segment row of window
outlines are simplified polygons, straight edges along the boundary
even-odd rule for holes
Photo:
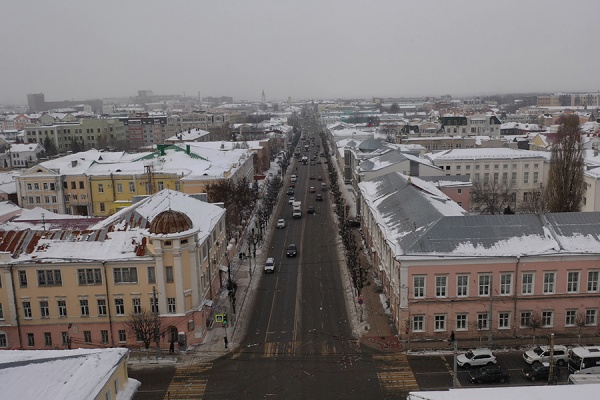
[[[109,344],[109,330],[100,330],[99,340],[99,344]],[[52,334],[51,332],[44,332],[43,337],[44,345],[50,347],[54,346]],[[36,344],[36,338],[34,333],[26,333],[27,347],[34,347]],[[83,330],[83,339],[85,344],[93,344],[92,332],[88,330]],[[61,332],[62,346],[68,346],[71,339],[68,331]],[[8,347],[8,342],[6,333],[0,331],[0,348],[4,348]],[[120,343],[125,343],[127,339],[126,330],[118,330],[118,339]]]
[[[37,183],[27,183],[26,186],[28,191],[36,190],[40,190],[40,186],[41,187],[46,191],[47,190],[55,191],[56,187],[55,183],[49,182],[43,182],[41,186],[40,185],[40,183],[35,182]]]
[[[582,290],[581,285],[581,271],[568,271],[565,293],[579,293],[583,291],[590,293],[597,293],[599,288],[599,279],[600,271],[588,271],[586,275],[587,279]],[[477,290],[474,295],[481,296],[489,296],[492,289],[492,275],[488,273],[480,273],[475,282]],[[514,273],[504,273],[500,275],[496,294],[508,296],[513,294],[514,278]],[[470,275],[465,274],[463,275],[456,275],[456,283],[454,296],[459,297],[466,297],[474,294],[470,290]],[[535,295],[535,272],[525,272],[521,274],[520,291],[520,295]],[[554,294],[557,290],[557,272],[551,271],[547,271],[543,273],[542,294]],[[435,277],[435,287],[434,296],[440,298],[449,297],[449,275],[439,275]],[[426,298],[426,275],[415,275],[413,278],[413,298]]]
[[[555,312],[552,310],[544,310],[537,314],[531,311],[520,311],[519,328],[527,328],[536,327],[547,328],[554,327]],[[597,326],[598,309],[586,309],[584,313],[578,313],[578,309],[569,309],[565,311],[564,327]],[[480,330],[490,330],[489,313],[488,312],[476,314],[476,319],[471,326],[468,313],[455,314],[455,319],[454,330],[459,331],[467,331],[471,329]],[[436,332],[447,331],[447,314],[433,314],[433,330]],[[498,329],[510,329],[512,318],[511,312],[498,312],[496,321]],[[413,332],[425,332],[427,315],[412,315],[412,328]]]
[[[39,300],[40,318],[51,318],[50,305],[49,300]],[[22,313],[23,319],[33,319],[33,314],[31,301],[25,300],[21,302]],[[79,315],[82,317],[90,317],[90,305],[88,299],[79,299]],[[68,317],[67,301],[63,298],[56,301],[59,319]],[[120,298],[114,298],[114,305],[115,315],[120,316],[126,315],[124,299]],[[107,316],[107,299],[96,299],[97,313],[99,317]],[[142,313],[142,308],[141,299],[136,297],[132,299],[131,315],[137,315]],[[176,299],[170,296],[167,300],[167,312],[172,314],[176,313]],[[154,297],[150,297],[150,311],[153,313],[158,313],[158,307],[157,302]],[[0,302],[0,320],[4,319],[2,304]]]
[[[120,182],[116,184],[116,189],[117,193],[123,193],[123,186]],[[135,183],[133,182],[129,182],[129,192],[131,193],[135,193]],[[157,184],[157,189],[160,191],[164,189],[164,182],[162,181],[158,181]],[[104,193],[104,184],[98,184],[98,193]]]
[[[47,270],[37,270],[37,282],[39,287],[52,286],[62,286],[62,273],[60,269],[51,269]],[[101,285],[103,281],[101,270],[100,268],[88,268],[84,269],[77,269],[78,285]],[[138,278],[137,267],[124,267],[122,268],[113,268],[113,278],[115,284],[138,284]],[[18,270],[19,286],[22,288],[28,288],[28,276],[26,270]],[[156,283],[155,267],[151,266],[147,268],[147,281],[149,284]],[[173,266],[165,266],[165,279],[168,284],[174,282]]]
[[[503,163],[505,164],[493,164],[493,169],[500,169],[500,166],[502,165],[501,169],[509,169],[509,164],[512,169],[518,169],[518,163],[507,164],[509,163]],[[531,164],[529,163],[523,163],[523,169],[526,170],[530,169],[530,167],[532,164],[534,169],[538,169],[540,164],[536,163]],[[484,164],[483,167],[484,170],[490,170],[491,164]],[[447,170],[451,169],[450,164],[445,166],[440,166],[440,168]],[[481,170],[481,164],[475,164],[474,167],[475,170]],[[462,165],[456,165],[455,168],[458,172],[462,169]],[[471,164],[465,165],[465,170],[471,170]]]

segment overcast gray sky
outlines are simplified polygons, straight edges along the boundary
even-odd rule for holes
[[[3,0],[0,48],[0,103],[26,103],[26,93],[44,92],[48,101],[126,96],[132,96],[142,89],[153,90],[155,94],[179,94],[209,96],[229,95],[236,99],[259,100],[263,89],[268,100],[384,96],[461,95],[519,92],[600,91],[600,55],[597,44],[600,34],[600,0],[371,0],[162,0]]]

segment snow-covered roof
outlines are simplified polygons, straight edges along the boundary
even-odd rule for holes
[[[3,398],[28,400],[41,399],[93,399],[100,395],[100,391],[107,385],[109,379],[120,365],[127,360],[128,350],[121,348],[104,349],[44,350],[3,350],[0,359],[0,384]],[[116,396],[116,400],[124,400],[131,399],[140,385],[139,381],[129,378],[125,385],[124,390],[120,390]]]
[[[429,153],[425,155],[434,162],[457,160],[469,160],[492,159],[519,159],[536,158],[549,159],[551,154],[549,152],[524,150],[507,148],[475,148],[473,149],[453,149],[442,151],[435,153]]]
[[[451,389],[444,391],[414,391],[409,393],[407,400],[478,400],[482,399],[491,400],[520,399],[518,400],[563,400],[566,398],[593,399],[600,390],[600,384],[584,384],[578,385],[513,386],[470,388]]]
[[[19,143],[11,144],[10,148],[10,152],[15,153],[33,152],[41,150],[42,148],[40,144],[36,142],[37,143],[25,143],[27,144]]]

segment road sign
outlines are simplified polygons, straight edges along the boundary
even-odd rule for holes
[[[222,323],[224,320],[224,314],[215,314],[215,322]]]

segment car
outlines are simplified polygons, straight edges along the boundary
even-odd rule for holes
[[[348,218],[348,225],[351,229],[352,228],[360,227],[360,220],[358,219],[354,219],[350,218],[349,220]]]
[[[286,194],[289,195],[293,195],[294,193],[294,189],[290,187],[289,189],[288,187]]]
[[[286,251],[286,256],[289,257],[296,257],[297,253],[297,248],[295,244],[289,244]]]
[[[545,346],[538,346],[534,347],[527,351],[523,352],[523,360],[529,364],[536,362],[550,362],[550,346],[543,345]],[[553,356],[555,364],[561,366],[565,365],[568,361],[568,351],[566,346],[560,345],[554,345],[554,352]]]
[[[317,179],[318,181],[322,181],[323,180],[322,176],[318,176]]]
[[[550,373],[550,364],[547,362],[542,363],[540,362],[535,362],[530,365],[526,367],[522,370],[522,374],[525,379],[533,381],[539,380],[548,381]],[[556,378],[560,375],[560,368],[554,368],[553,371]]]
[[[459,367],[469,368],[473,366],[484,366],[489,365],[496,364],[496,358],[493,354],[489,349],[482,348],[480,349],[472,349],[464,353],[457,356],[457,363]]]
[[[293,182],[290,183],[288,188],[295,188],[295,183],[291,183]]]
[[[315,175],[310,175],[309,179],[312,180],[316,179],[315,178]]]
[[[293,219],[298,219],[302,217],[302,213],[301,210],[297,209],[296,209],[292,211],[294,212],[293,213],[292,215]]]
[[[495,365],[488,366],[482,367],[477,370],[471,372],[469,378],[472,383],[505,383],[510,379],[510,375],[508,371],[504,368],[500,366]]]
[[[316,201],[323,201],[323,197],[322,194],[317,194],[316,197]]]
[[[276,226],[277,229],[281,229],[285,228],[285,220],[283,219],[278,219]]]
[[[310,186],[312,187],[309,188],[309,192],[311,193],[315,193],[315,187]]]
[[[293,184],[294,183],[297,181],[297,177],[294,173],[293,176],[292,174],[290,180]]]
[[[315,209],[314,206],[308,206],[307,209],[307,213],[309,214],[313,214],[315,213]]]
[[[275,269],[275,263],[274,258],[270,257],[265,261],[265,264],[264,269],[265,273],[273,273]]]
[[[293,204],[295,200],[296,199],[292,196],[288,198],[288,204]]]

